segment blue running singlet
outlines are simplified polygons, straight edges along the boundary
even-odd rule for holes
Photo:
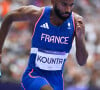
[[[22,86],[23,90],[40,90],[41,87],[45,85],[49,85],[52,86],[53,90],[64,90],[63,75],[63,70],[64,64],[68,55],[69,52],[72,46],[72,42],[74,37],[74,27],[73,14],[71,14],[71,15],[68,19],[64,21],[62,25],[58,26],[56,26],[52,25],[50,21],[50,17],[51,7],[47,6],[48,7],[45,7],[40,17],[36,23],[34,28],[34,32],[32,38],[32,44],[29,61],[28,66],[23,75],[22,80]]]

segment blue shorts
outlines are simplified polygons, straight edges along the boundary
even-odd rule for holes
[[[48,81],[43,77],[39,76],[34,76],[30,74],[33,72],[33,68],[32,70],[29,74],[28,72],[28,75],[24,77],[22,83],[21,82],[22,90],[40,90],[42,86],[43,87],[45,85],[49,85]]]
[[[54,73],[56,72],[50,72],[46,71],[42,72],[44,71],[41,72],[41,70],[36,70],[32,69],[30,70],[26,70],[22,78],[22,84],[21,82],[22,90],[40,90],[41,88],[42,87],[46,85],[50,85],[53,89],[54,90],[64,90],[63,84],[64,86],[63,81],[62,75],[60,78],[59,73],[56,73],[56,75],[54,78]]]

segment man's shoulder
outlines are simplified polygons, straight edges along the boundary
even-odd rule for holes
[[[83,17],[77,13],[75,12],[73,12],[73,14],[75,22],[79,21],[83,22]]]
[[[77,13],[75,12],[73,12],[73,15],[75,20],[79,20],[83,21],[83,17]]]
[[[32,5],[29,5],[25,6],[21,6],[19,9],[19,11],[29,12],[30,13],[36,15],[34,14],[38,15],[42,13],[43,9],[43,7],[39,7]]]
[[[26,6],[22,6],[22,8],[25,8],[37,11],[39,11],[44,7],[40,7],[32,5],[28,5]]]

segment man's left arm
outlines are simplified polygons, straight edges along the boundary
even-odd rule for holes
[[[81,16],[77,15],[75,15],[75,34],[76,48],[76,55],[77,61],[79,65],[82,65],[86,64],[86,60],[87,62],[88,55],[85,44],[85,25],[83,21],[83,18]]]

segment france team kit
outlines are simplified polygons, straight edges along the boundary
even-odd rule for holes
[[[48,7],[45,7],[40,17],[37,21],[34,28],[34,32],[32,38],[32,44],[29,61],[28,66],[26,70],[23,75],[22,80],[22,86],[23,90],[40,90],[41,87],[45,85],[49,85],[52,86],[53,90],[64,90],[63,75],[63,70],[64,64],[68,55],[69,52],[72,46],[72,42],[74,37],[74,24],[73,17],[72,13],[71,16],[66,20],[65,20],[63,24],[59,26],[55,26],[51,24],[50,19],[50,17],[51,7],[47,6]]]

